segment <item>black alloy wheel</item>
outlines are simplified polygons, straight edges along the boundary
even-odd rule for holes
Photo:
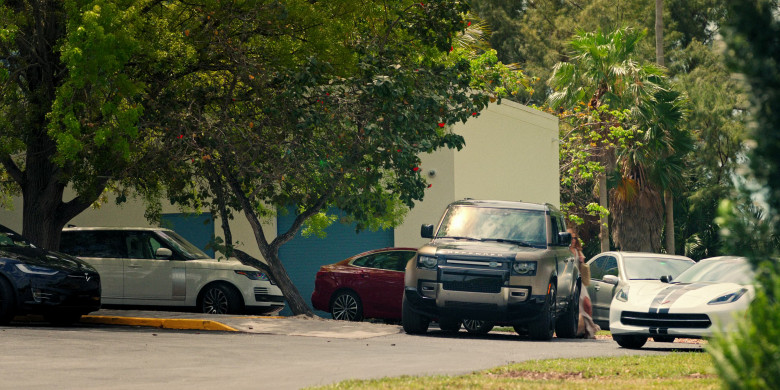
[[[237,293],[233,289],[222,284],[215,284],[206,288],[202,294],[200,308],[203,313],[214,314],[234,314],[239,312],[240,306],[240,298]]]
[[[544,341],[552,339],[555,330],[556,314],[556,307],[555,303],[557,298],[557,290],[556,286],[552,281],[548,286],[549,293],[547,295],[545,303],[539,316],[535,321],[529,323],[528,330],[530,338],[535,340]]]
[[[576,338],[577,334],[579,318],[579,305],[581,289],[579,285],[575,287],[575,291],[572,295],[566,311],[556,320],[555,329],[556,336],[560,338]]]
[[[340,291],[333,299],[331,306],[331,312],[333,319],[337,320],[354,321],[363,321],[363,313],[362,302],[358,295],[351,291]]]
[[[477,334],[486,334],[490,332],[494,327],[494,323],[487,321],[468,319],[464,319],[463,324],[464,328],[470,333]]]

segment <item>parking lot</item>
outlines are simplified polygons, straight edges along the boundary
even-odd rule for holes
[[[169,324],[124,325],[86,322],[67,328],[56,328],[42,322],[23,322],[0,328],[0,367],[4,368],[0,389],[58,388],[63,389],[135,389],[139,388],[194,389],[219,388],[230,389],[293,389],[333,383],[347,379],[362,379],[407,375],[457,375],[510,363],[538,359],[669,353],[673,348],[685,351],[702,351],[701,345],[678,343],[670,344],[649,342],[643,350],[626,350],[610,340],[554,339],[548,342],[531,341],[510,333],[493,332],[483,337],[466,333],[448,334],[434,328],[425,336],[408,336],[396,325],[341,322],[319,319],[203,315],[191,313],[116,311],[101,310],[92,314],[108,318],[126,318],[130,321],[157,320]],[[204,324],[201,328],[167,329],[159,327],[175,324],[175,320],[180,320],[179,324]],[[213,321],[232,327],[236,330],[209,330]]]

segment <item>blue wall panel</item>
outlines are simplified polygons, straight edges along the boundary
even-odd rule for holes
[[[314,281],[317,272],[322,265],[331,264],[365,251],[394,246],[394,233],[392,229],[373,232],[369,231],[355,232],[355,225],[336,222],[324,230],[328,235],[323,239],[315,237],[303,237],[299,231],[295,238],[281,247],[279,253],[280,258],[295,285],[306,302],[311,305],[310,299],[314,289]],[[295,215],[291,212],[277,217],[277,223],[278,235],[284,232],[292,225]],[[280,315],[293,315],[289,308],[284,308]],[[330,314],[315,310],[316,314],[330,319]],[[329,210],[330,214],[343,215],[336,210]]]
[[[161,214],[161,226],[173,230],[213,258],[216,252],[211,248],[207,248],[208,244],[211,243],[215,236],[214,229],[214,222],[211,213],[193,214],[181,213]]]

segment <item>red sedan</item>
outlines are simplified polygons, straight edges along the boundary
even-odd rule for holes
[[[404,285],[404,273],[407,262],[417,253],[415,248],[383,248],[362,253],[336,263],[322,266],[316,275],[315,286],[311,299],[314,308],[331,313],[335,320],[361,321],[365,318],[377,318],[395,320],[401,320],[401,307]]]

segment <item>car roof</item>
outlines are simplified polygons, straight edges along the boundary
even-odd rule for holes
[[[67,227],[63,228],[63,232],[76,231],[162,231],[171,232],[172,230],[166,228],[156,227]]]
[[[470,199],[459,200],[451,203],[450,205],[475,206],[499,208],[520,209],[545,211],[550,210],[558,211],[554,206],[548,203],[543,204],[519,201],[488,200],[480,200]]]
[[[598,255],[607,254],[617,254],[623,257],[649,257],[671,259],[687,260],[694,261],[690,258],[685,256],[668,254],[662,253],[644,252],[624,251],[611,251],[601,253]]]

